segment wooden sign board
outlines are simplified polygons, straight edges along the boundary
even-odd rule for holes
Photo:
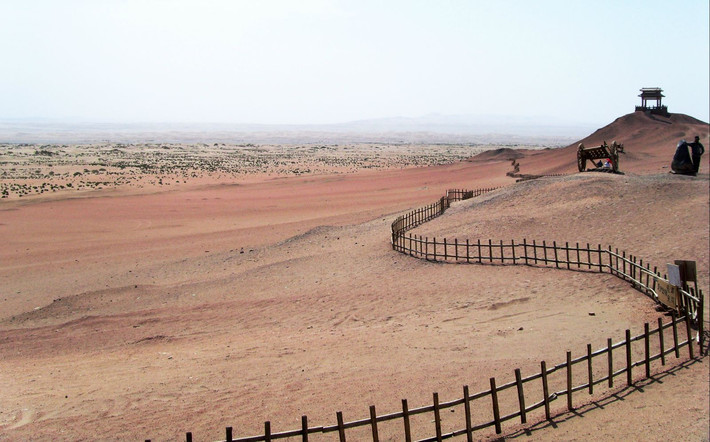
[[[676,265],[680,268],[681,280],[685,282],[697,282],[696,262],[687,260],[675,260],[674,263]]]
[[[683,281],[681,277],[680,268],[678,265],[671,264],[667,264],[667,268],[668,278],[670,284],[676,287],[680,287],[683,285]]]
[[[658,298],[659,302],[672,309],[677,309],[677,303],[679,291],[678,287],[673,285],[672,284],[662,280],[658,280],[656,291]]]

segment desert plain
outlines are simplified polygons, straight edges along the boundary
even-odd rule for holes
[[[629,251],[660,268],[678,258],[697,261],[699,287],[707,293],[709,281],[708,155],[696,177],[668,174],[677,139],[698,134],[708,147],[708,125],[683,114],[664,119],[637,113],[624,116],[580,141],[590,146],[614,139],[624,143],[619,175],[576,171],[576,145],[553,147],[368,143],[333,145],[184,144],[0,145],[0,440],[181,440],[189,430],[196,440],[221,440],[228,425],[238,437],[262,433],[267,420],[275,431],[298,429],[305,414],[312,425],[334,425],[337,410],[349,421],[368,417],[370,404],[381,414],[399,411],[405,397],[412,408],[431,404],[433,391],[444,401],[459,398],[464,384],[473,392],[485,390],[491,377],[509,381],[516,367],[529,374],[539,370],[540,361],[563,362],[567,349],[581,355],[588,344],[601,349],[608,339],[622,340],[626,328],[640,334],[645,323],[669,316],[649,298],[614,276],[529,266],[432,263],[393,252],[389,226],[398,215],[438,200],[449,189],[499,188],[482,197],[456,203],[442,216],[415,229],[415,234],[464,239],[531,239],[611,245]],[[652,379],[581,394],[575,412],[567,412],[563,399],[552,402],[554,419],[546,422],[540,409],[529,416],[529,425],[506,424],[500,436],[491,429],[476,433],[476,439],[567,440],[708,440],[708,358],[684,356],[656,366]],[[463,409],[455,408],[441,416],[444,432],[461,428]],[[401,421],[381,423],[382,440],[402,440]],[[423,416],[412,424],[417,439],[433,436],[432,418]],[[368,440],[368,428],[349,431],[347,440]],[[523,174],[539,178],[520,182],[513,170],[514,160]],[[490,420],[490,408],[472,411],[476,419]],[[311,435],[311,440],[336,440],[337,433]],[[515,398],[500,398],[504,406]]]

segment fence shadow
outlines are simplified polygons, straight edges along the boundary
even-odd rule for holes
[[[607,406],[624,401],[630,394],[645,393],[645,388],[658,384],[663,384],[665,378],[677,376],[681,372],[697,364],[704,364],[707,358],[700,356],[684,361],[665,370],[660,371],[647,378],[640,379],[631,385],[622,387],[608,393],[602,397],[577,406],[574,410],[561,412],[553,415],[550,420],[541,419],[536,422],[492,440],[497,442],[534,436],[536,432],[552,428],[557,429],[569,421],[597,411],[605,410]]]

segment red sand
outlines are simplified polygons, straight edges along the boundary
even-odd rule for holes
[[[10,440],[178,439],[191,430],[198,441],[224,438],[224,427],[233,426],[237,435],[258,434],[269,419],[276,431],[298,428],[303,414],[315,425],[333,424],[338,410],[349,420],[367,417],[368,406],[375,403],[379,414],[399,410],[401,398],[408,398],[411,407],[429,404],[435,390],[443,400],[457,398],[464,383],[474,391],[484,390],[490,376],[509,379],[516,366],[531,374],[542,360],[562,362],[565,350],[581,351],[588,342],[600,348],[608,337],[621,338],[626,327],[638,331],[658,314],[650,300],[615,278],[546,269],[432,264],[397,254],[389,246],[389,225],[399,212],[436,201],[448,188],[513,186],[510,159],[494,157],[438,167],[279,179],[183,188],[175,191],[140,195],[98,191],[80,199],[62,198],[3,203],[0,207],[0,386],[0,438]],[[708,285],[708,156],[697,178],[666,175],[677,133],[699,131],[707,147],[708,125],[684,122],[662,123],[666,131],[615,138],[627,147],[620,165],[626,176],[589,173],[576,177],[548,178],[505,189],[483,206],[464,202],[420,230],[449,236],[502,239],[527,237],[610,243],[648,258],[656,266],[680,258],[697,260],[703,289]],[[708,361],[704,358],[665,374],[631,394],[599,395],[576,416],[561,414],[552,425],[539,424],[528,434],[510,426],[503,429],[513,438],[581,440],[708,439]],[[576,144],[566,149],[524,152],[520,173],[576,172]],[[659,129],[641,113],[618,119],[611,128],[621,135]],[[400,428],[383,425],[384,434],[397,441]],[[368,434],[353,432],[348,439],[359,440]]]

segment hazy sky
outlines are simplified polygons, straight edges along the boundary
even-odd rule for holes
[[[577,122],[604,125],[640,105],[639,87],[663,87],[669,110],[709,121],[709,16],[707,0],[586,1],[582,0],[353,1],[86,0],[39,1],[31,0],[0,0],[0,118],[72,118],[111,122],[331,123],[391,116],[415,117],[431,113],[448,114],[546,116]]]

